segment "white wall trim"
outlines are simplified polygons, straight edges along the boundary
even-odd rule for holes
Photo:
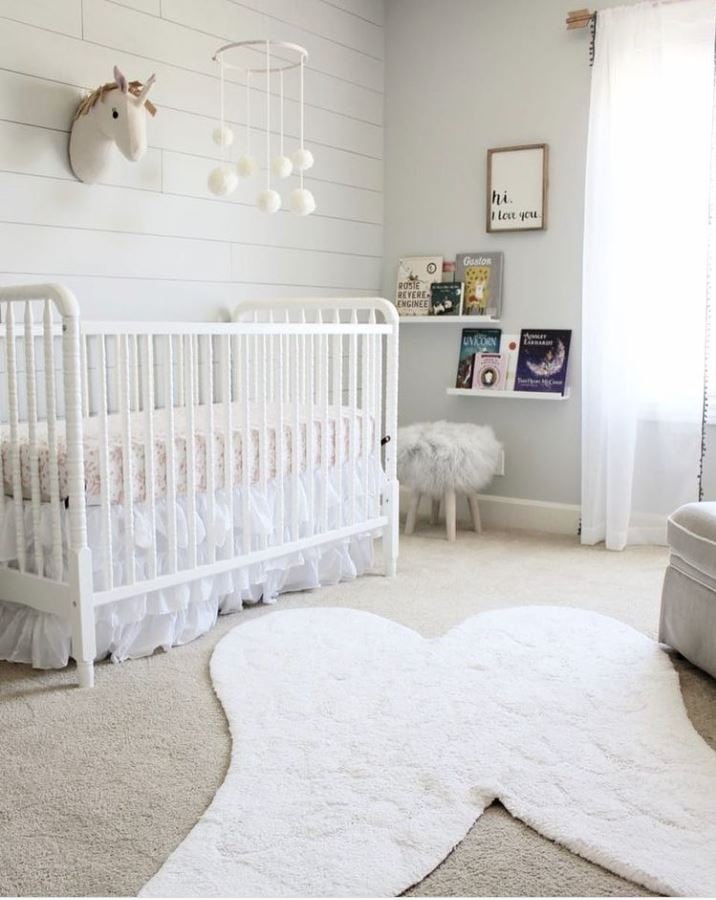
[[[557,534],[578,535],[581,510],[579,505],[529,499],[480,494],[479,498],[482,522],[485,530],[526,530]],[[469,520],[467,508],[463,498],[458,498],[458,519],[462,521],[466,527]],[[423,524],[427,522],[429,514],[427,501],[423,500],[420,512]],[[401,492],[401,512],[403,512],[409,492],[403,488]]]
[[[489,495],[479,495],[483,526],[487,528],[504,529],[527,529],[559,534],[578,534],[581,511],[580,505]]]

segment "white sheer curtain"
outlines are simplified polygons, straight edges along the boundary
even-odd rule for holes
[[[622,549],[627,543],[664,543],[666,516],[682,503],[697,499],[703,389],[709,193],[713,97],[715,0],[664,0],[599,11],[597,23],[596,54],[592,77],[587,166],[583,287],[582,541],[589,544],[605,541],[608,549]]]

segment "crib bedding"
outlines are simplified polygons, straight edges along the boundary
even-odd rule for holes
[[[236,612],[248,605],[274,602],[281,593],[317,588],[356,578],[373,565],[373,534],[367,532],[249,565],[218,575],[206,576],[164,589],[139,593],[135,596],[99,606],[94,612],[98,660],[108,656],[115,662],[141,657],[192,641],[212,628],[218,615]],[[379,454],[374,453],[355,464],[309,469],[299,474],[296,491],[289,480],[253,484],[248,487],[252,549],[284,543],[290,538],[288,522],[293,518],[294,502],[297,506],[300,538],[321,527],[324,514],[328,530],[365,520],[368,509],[376,510],[384,480]],[[67,664],[71,650],[69,624],[61,617],[0,600],[0,660],[28,663],[38,668],[61,668]],[[198,493],[194,504],[198,565],[209,561],[209,531],[213,534],[218,559],[230,554],[231,541],[239,549],[243,540],[242,486],[234,488],[233,504],[224,489],[216,489],[212,512],[206,493]],[[167,517],[173,513],[177,527],[178,568],[190,567],[187,496],[179,496],[171,512],[166,496],[157,502],[154,519],[158,574],[168,573]],[[151,526],[145,502],[133,507],[135,575],[139,580],[150,575]],[[88,544],[92,551],[93,589],[105,588],[106,558],[102,535],[102,509],[95,505],[87,507]],[[17,555],[14,503],[7,503],[0,515],[0,561],[15,566]],[[115,503],[110,509],[113,547],[124,548],[128,508]],[[42,539],[45,550],[45,574],[50,577],[51,515],[50,504],[42,504]],[[31,571],[34,567],[31,503],[24,501],[26,556]],[[113,585],[127,584],[126,558],[120,548],[111,558]],[[68,509],[60,508],[65,572],[68,529]],[[285,521],[281,532],[278,504],[284,507]]]
[[[373,447],[373,421],[359,411],[328,409],[325,439],[323,417],[318,409],[302,408],[299,412],[297,429],[294,415],[280,417],[278,407],[262,408],[252,405],[249,409],[249,480],[251,484],[271,480],[282,471],[284,475],[293,473],[294,441],[298,440],[298,472],[323,465],[330,467],[348,462],[354,447],[357,458],[364,446]],[[206,405],[196,406],[194,430],[195,491],[208,490],[209,459],[213,452],[215,485],[225,485],[227,432],[225,404],[213,404],[213,429],[209,428],[209,411]],[[132,502],[141,503],[148,499],[146,418],[143,412],[131,413],[130,465]],[[122,417],[113,413],[107,419],[108,442],[109,498],[111,504],[125,504],[125,442]],[[85,495],[89,505],[99,504],[101,495],[101,442],[99,417],[91,416],[84,419]],[[154,497],[158,499],[167,495],[169,432],[165,410],[157,410],[154,418],[153,463]],[[191,452],[185,408],[174,408],[174,451],[177,495],[186,495],[189,481],[187,463]],[[234,403],[231,409],[231,436],[234,484],[242,483],[243,472],[242,405]],[[41,432],[37,442],[37,464],[41,499],[44,503],[50,499],[50,449],[46,435]],[[32,497],[32,449],[25,425],[20,431],[19,453],[23,498]],[[7,430],[3,429],[0,448],[5,495],[13,495],[12,444]],[[68,497],[67,445],[62,433],[57,440],[57,463],[60,499]],[[309,460],[311,433],[313,438],[313,460]],[[282,429],[284,437],[283,443],[278,439]]]

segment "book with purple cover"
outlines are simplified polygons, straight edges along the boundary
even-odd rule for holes
[[[564,394],[572,330],[522,329],[514,388],[517,391],[526,391],[556,393]]]

